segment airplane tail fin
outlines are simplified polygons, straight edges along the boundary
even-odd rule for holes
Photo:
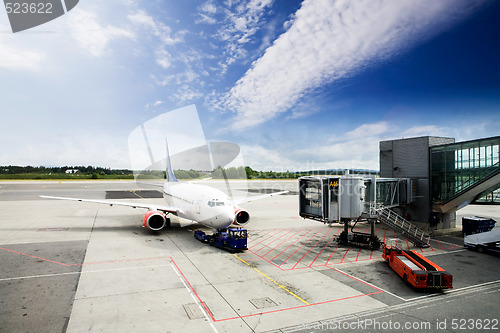
[[[178,182],[177,178],[175,176],[171,165],[170,156],[167,137],[166,139],[165,137],[166,149],[166,172],[167,182]]]

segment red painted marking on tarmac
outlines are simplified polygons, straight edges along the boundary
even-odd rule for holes
[[[450,245],[450,248],[462,248],[462,246],[461,245],[448,242],[444,241],[438,241],[443,244],[446,244]]]
[[[70,265],[55,261],[40,257],[35,256],[28,254],[12,250],[4,248],[0,248],[0,250],[4,250],[9,252],[18,254],[32,258],[41,260],[64,266],[73,266],[71,265]]]
[[[271,232],[275,230],[278,230],[276,229],[272,229],[270,230],[264,234],[256,238],[255,241],[260,238],[265,236]],[[249,239],[251,235],[249,233],[248,237]],[[251,239],[249,240],[253,242],[255,240]]]
[[[410,248],[409,244],[408,239],[404,238],[406,239],[406,242],[408,250],[410,250]]]
[[[279,231],[274,234],[265,239],[264,239],[257,243],[252,245],[251,248],[252,248],[261,243],[277,234],[283,230],[277,230]],[[275,228],[274,230],[276,230]]]
[[[149,260],[168,259],[172,262],[188,286],[212,320],[214,322],[218,322],[255,316],[266,314],[281,312],[289,310],[302,308],[345,300],[382,293],[383,291],[352,276],[347,276],[355,280],[371,287],[377,290],[376,292],[368,293],[336,299],[299,306],[275,310],[252,314],[234,317],[230,318],[216,319],[205,303],[201,298],[178,265],[172,257],[158,257],[156,258],[128,259],[124,260],[87,263],[88,264],[94,264],[113,263],[137,261]],[[83,265],[81,264],[66,264],[28,254],[4,248],[0,248],[0,250],[22,255],[41,260],[65,266],[70,266]],[[308,234],[310,230],[305,234],[301,238]],[[261,258],[269,262],[266,258]],[[343,273],[335,269],[336,272]],[[331,255],[327,262],[331,259]],[[308,267],[300,267],[304,269]],[[327,232],[323,237],[326,236]],[[278,266],[272,264],[276,267]]]
[[[351,263],[364,261],[373,260],[369,258],[362,258],[364,259],[354,260],[345,261],[341,262],[331,264],[333,265],[336,265],[344,263]],[[330,266],[327,267],[331,268]]]
[[[258,257],[272,265],[277,268],[281,270],[282,271],[286,271],[280,267],[273,262],[257,254],[256,254]],[[250,249],[249,251],[251,251]]]
[[[291,244],[277,255],[271,259],[271,261],[277,258],[278,257],[285,251],[297,242],[302,238],[308,234],[312,230],[308,230],[307,233],[306,233],[303,235],[301,237]]]
[[[441,248],[442,249],[444,250],[443,246],[442,246],[440,241],[436,241]]]
[[[175,261],[170,257],[170,259],[180,273],[182,277],[205,310],[211,318],[213,322],[220,322],[251,317],[274,313],[303,308],[330,303],[372,295],[381,293],[385,292],[378,288],[373,285],[367,283],[352,276],[346,274],[336,269],[330,268],[337,272],[342,274],[354,280],[372,288],[377,291],[372,292],[330,300],[314,303],[292,307],[274,310],[239,316],[219,319],[216,319],[201,298],[194,288]]]
[[[332,229],[328,229],[327,233],[326,233],[311,247],[300,259],[292,268],[293,270],[305,256],[320,242],[331,230]]]
[[[361,248],[360,248],[357,254],[355,261],[358,261],[359,256],[361,252]]]
[[[170,257],[171,262],[173,263],[188,285],[191,290],[195,295],[199,301],[202,305],[205,310],[209,315],[214,322],[216,321],[215,317],[213,315],[206,305],[202,300],[198,294],[189,281],[173,259],[173,258]]]
[[[346,256],[350,249],[351,248],[348,248],[343,257],[341,261],[339,262],[342,263],[343,262]]]
[[[282,235],[277,237],[277,238],[273,240],[269,243],[265,243],[264,246],[254,252],[258,252],[265,248],[269,246],[269,244],[270,244],[277,240],[281,239],[281,237],[282,237],[289,233],[291,231],[287,231],[286,233]],[[279,232],[271,236],[272,237],[273,237],[279,234],[280,232],[285,231],[287,230],[285,229],[284,229]]]
[[[336,247],[330,255],[325,265],[326,266],[328,266],[328,264],[333,254],[335,253],[339,246],[339,245],[338,243]]]
[[[284,240],[279,244],[273,248],[271,249],[262,256],[264,257],[268,254],[274,250],[278,247],[282,245],[283,243],[287,241],[293,237],[302,230],[300,228],[299,230],[288,238]]]
[[[376,294],[383,293],[384,291],[378,288],[373,285],[367,283],[352,276],[346,274],[336,269],[332,268],[335,271],[344,275],[354,280],[372,288],[376,290],[375,292],[367,293],[351,296],[330,300],[309,304],[280,309],[268,311],[261,312],[252,314],[244,315],[233,317],[218,319],[214,319],[214,322],[220,322],[251,317],[274,313],[303,308],[319,305],[331,303],[345,300],[368,296]]]
[[[237,319],[239,319],[257,316],[273,313],[283,312],[285,311],[303,308],[335,302],[351,299],[361,297],[368,296],[376,294],[383,293],[383,291],[378,291],[376,292],[375,292],[346,297],[332,300],[315,303],[293,307],[275,310],[240,316],[215,320],[215,322],[219,322]]]
[[[142,261],[153,260],[168,259],[171,257],[161,257],[149,258],[129,259],[117,260],[87,263],[77,264],[67,264],[59,262],[45,258],[35,256],[21,252],[8,249],[4,248],[0,248],[0,250],[4,250],[13,253],[33,258],[64,266],[68,267],[75,266],[93,265],[96,264],[118,263],[127,262]]]
[[[283,264],[289,259],[299,250],[303,247],[304,247],[305,243],[298,248],[284,261],[278,266],[281,266]],[[308,239],[306,243],[308,242],[313,238],[320,232],[321,232],[321,230],[319,231],[312,236],[310,237],[312,238]],[[293,270],[293,267],[292,268]]]
[[[384,230],[384,238],[383,242],[385,245],[386,241],[386,234],[387,230],[385,228]]]
[[[310,267],[312,267],[313,264],[317,259],[323,252],[333,240],[337,234],[342,230],[340,229],[337,230],[337,231],[332,237],[328,243],[324,246],[320,252],[315,258],[309,266]],[[321,264],[320,266],[322,266]]]

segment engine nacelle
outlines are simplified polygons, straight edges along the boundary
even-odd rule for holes
[[[250,220],[250,216],[248,212],[245,210],[238,207],[236,207],[235,212],[235,216],[233,224],[238,225],[244,225],[248,224]]]
[[[144,215],[143,222],[144,227],[154,231],[158,231],[164,228],[167,224],[167,220],[166,215],[162,212],[154,210],[150,210]]]

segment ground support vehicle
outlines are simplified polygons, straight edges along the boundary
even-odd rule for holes
[[[462,232],[464,236],[474,234],[491,231],[495,227],[496,221],[490,218],[481,217],[477,216],[470,217],[462,217]]]
[[[212,235],[208,235],[204,232],[200,230],[196,230],[194,234],[195,238],[212,246],[215,246],[230,252],[236,252],[240,251],[247,250],[247,230],[243,228],[230,228],[226,229],[219,230]]]
[[[403,250],[397,247],[385,245],[383,251],[383,257],[391,268],[407,283],[416,288],[428,288],[445,289],[452,288],[452,275],[448,273],[443,269],[431,261],[415,251]]]
[[[500,253],[500,229],[495,229],[495,230],[474,234],[468,235],[464,237],[464,247],[475,250],[479,252],[485,252]]]

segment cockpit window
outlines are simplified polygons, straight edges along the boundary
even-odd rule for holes
[[[219,201],[209,201],[208,204],[210,207],[221,206],[225,206],[225,202]]]

